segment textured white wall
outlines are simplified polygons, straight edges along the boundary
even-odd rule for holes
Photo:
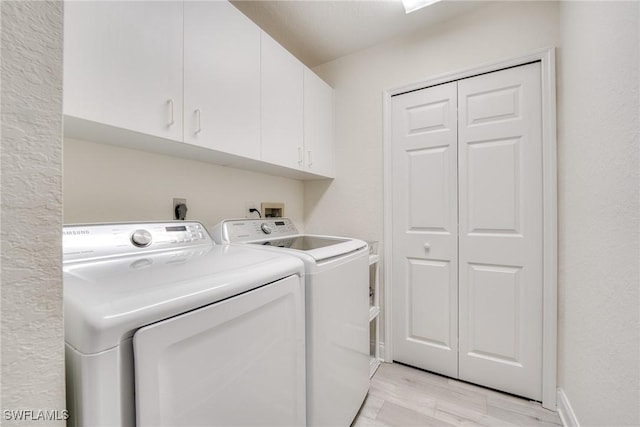
[[[12,2],[3,0],[0,5],[2,62],[1,69],[1,129],[2,133],[1,154],[1,257],[2,261],[1,306],[1,372],[2,410],[64,410],[65,404],[61,261],[61,224],[62,214],[61,183],[62,55],[63,2],[55,1]],[[33,421],[13,422],[2,412],[3,425],[33,425]],[[47,421],[44,425],[62,425],[63,422]]]
[[[560,11],[563,41],[559,57],[558,90],[559,167],[559,386],[563,388],[582,426],[603,425],[640,425],[640,289],[639,120],[639,2],[563,2]]]
[[[219,166],[197,161],[189,160],[108,145],[65,139],[64,148],[64,222],[68,224],[92,222],[173,220],[172,201],[174,197],[187,199],[188,210],[187,219],[201,221],[207,228],[226,218],[244,218],[246,202],[285,202],[285,215],[291,218],[299,228],[303,229],[303,185],[301,181]]]

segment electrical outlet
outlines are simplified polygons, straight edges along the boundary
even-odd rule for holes
[[[186,204],[187,202],[188,201],[184,198],[173,198],[173,210],[175,210],[175,207],[180,204]]]
[[[251,209],[259,209],[257,203],[253,201],[246,201],[245,204],[245,218],[256,218],[257,216],[256,212],[251,212]]]
[[[176,219],[176,207],[181,204],[182,204],[186,205],[187,201],[186,198],[173,198],[173,204],[172,213],[171,215],[172,219]]]

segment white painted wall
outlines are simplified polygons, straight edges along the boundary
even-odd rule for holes
[[[560,9],[562,41],[559,58],[558,87],[559,171],[559,384],[567,396],[580,425],[640,425],[640,293],[639,114],[639,2],[563,2]]]
[[[68,224],[93,222],[173,220],[173,197],[186,198],[188,207],[187,219],[201,221],[207,228],[226,218],[245,218],[245,201],[264,202],[285,202],[285,215],[290,217],[299,228],[303,229],[303,185],[301,181],[219,166],[202,162],[90,142],[64,139],[64,222]]]
[[[14,2],[2,1],[0,6],[2,63],[1,68],[1,199],[1,310],[1,404],[3,425],[33,425],[34,422],[19,422],[3,412],[22,409],[60,411],[65,409],[63,321],[62,309],[61,242],[62,201],[61,194],[62,126],[62,43],[63,3],[58,1]],[[46,421],[41,425],[64,425],[64,421]]]

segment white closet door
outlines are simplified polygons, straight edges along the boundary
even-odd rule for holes
[[[297,276],[291,276],[277,282],[220,302],[139,329],[133,337],[136,380],[136,426],[286,426],[304,425],[306,420],[305,393],[305,347],[304,294]]]
[[[541,107],[540,64],[535,63],[458,81],[459,127],[459,274],[460,346],[459,375],[461,379],[541,401],[542,309],[542,235],[543,229]]]
[[[394,340],[394,359],[417,367],[455,377],[457,376],[458,302],[457,227],[457,167],[456,82],[393,97],[392,101],[393,163],[393,202]]]

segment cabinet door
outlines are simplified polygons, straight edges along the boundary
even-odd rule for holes
[[[185,41],[184,74],[185,107],[184,112],[185,127],[184,140],[193,144],[254,159],[260,159],[260,29],[228,2],[220,1],[184,2],[185,24],[184,37]]]
[[[152,135],[178,140],[182,140],[182,57],[183,7],[181,2],[125,2],[72,1],[65,2],[64,91],[64,114]]]
[[[302,63],[264,32],[262,32],[261,59],[262,97],[261,101],[262,111],[262,160],[272,163],[292,168],[301,169],[304,163],[303,154],[303,67]]]
[[[304,73],[304,117],[305,171],[333,178],[334,170],[334,151],[333,142],[334,138],[333,119],[333,89],[306,67]]]

